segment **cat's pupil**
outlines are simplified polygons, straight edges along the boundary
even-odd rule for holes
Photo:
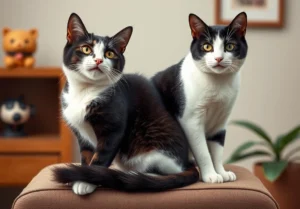
[[[12,44],[16,41],[13,39],[11,39],[10,42]]]
[[[27,39],[24,41],[27,45],[29,42],[29,40]]]

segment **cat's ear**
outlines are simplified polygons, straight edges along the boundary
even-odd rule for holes
[[[200,36],[205,30],[208,26],[196,15],[191,13],[190,15],[189,13],[189,23],[191,31],[192,37],[195,38],[199,38]]]
[[[32,37],[36,39],[38,36],[38,30],[34,28],[32,29],[30,29],[29,32]]]
[[[10,28],[6,27],[4,27],[2,31],[3,35],[4,36],[10,32],[12,30]]]
[[[233,20],[230,24],[229,27],[230,28],[233,30],[237,30],[235,31],[241,36],[245,36],[247,27],[247,16],[245,12],[242,12],[238,14]]]
[[[121,53],[124,53],[127,45],[128,44],[133,31],[133,27],[129,26],[123,29],[112,37],[114,44],[118,49]]]
[[[67,28],[67,39],[69,43],[72,43],[83,37],[88,35],[88,33],[82,21],[78,15],[74,13],[72,13],[69,18]]]

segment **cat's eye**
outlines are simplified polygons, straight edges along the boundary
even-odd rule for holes
[[[80,47],[80,49],[83,53],[88,55],[91,54],[92,51],[90,47],[85,45],[85,46]]]
[[[204,44],[203,46],[203,50],[207,52],[209,52],[213,50],[213,46],[210,44]]]
[[[26,43],[24,44],[26,44],[30,43],[29,42],[28,38],[27,40],[26,38],[24,42]]]
[[[11,39],[10,42],[12,44],[16,41],[13,39]]]
[[[110,59],[114,58],[115,57],[115,53],[111,51],[107,51],[105,54],[106,57]]]
[[[226,44],[226,50],[229,51],[230,51],[234,50],[235,46],[234,44],[230,43],[228,44]]]

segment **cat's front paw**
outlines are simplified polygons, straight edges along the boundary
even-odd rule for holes
[[[76,183],[75,181],[72,187],[73,192],[78,195],[84,195],[92,193],[96,188],[98,186],[89,183],[80,181],[76,181]]]
[[[230,171],[225,171],[218,173],[223,177],[223,181],[226,182],[232,182],[236,180],[237,178],[235,174],[236,173],[234,173]]]
[[[209,173],[202,175],[202,181],[206,182],[207,183],[223,183],[223,178],[219,173],[218,175],[215,171],[214,173]]]

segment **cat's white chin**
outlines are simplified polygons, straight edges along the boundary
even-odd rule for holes
[[[225,74],[230,73],[228,69],[230,68],[228,67],[212,67],[210,68],[211,72],[211,73],[218,74]]]
[[[93,71],[89,71],[81,72],[81,75],[88,81],[107,81],[109,80],[107,76],[102,72],[97,70],[91,70]]]

